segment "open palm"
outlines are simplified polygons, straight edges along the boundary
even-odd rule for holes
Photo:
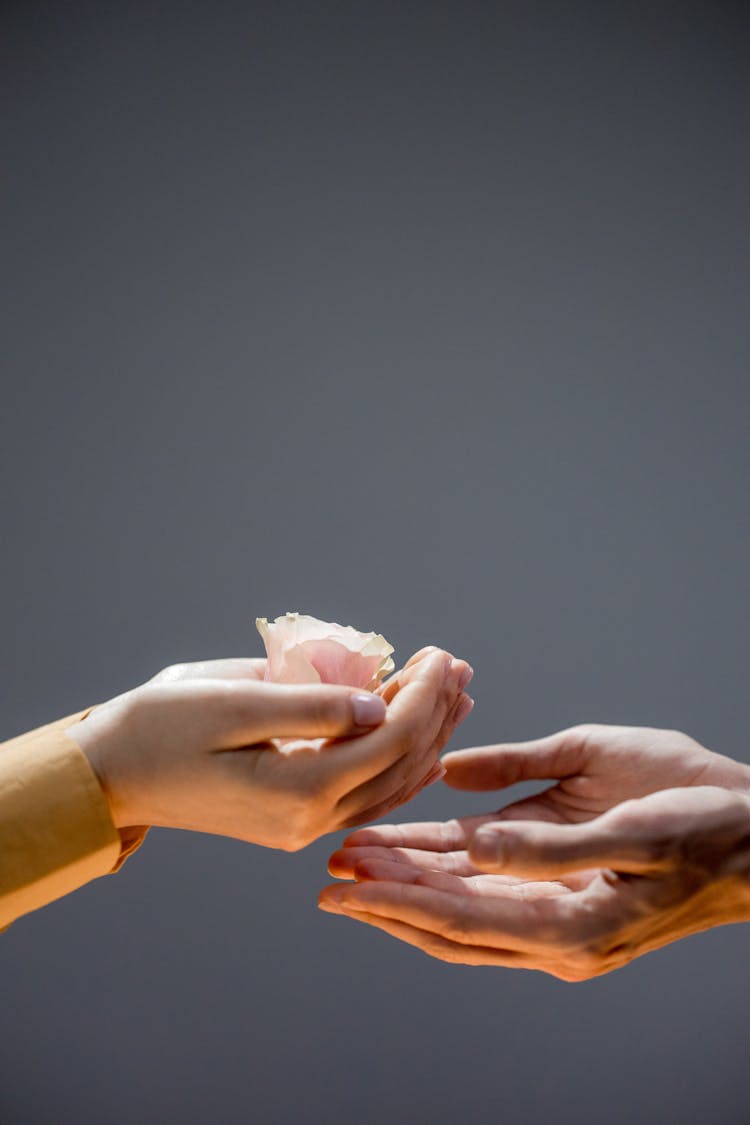
[[[475,791],[502,788],[528,779],[557,778],[552,788],[486,815],[432,823],[381,826],[359,830],[330,858],[331,875],[357,881],[357,887],[328,887],[320,895],[321,908],[364,921],[440,959],[467,964],[490,964],[541,969],[571,981],[611,970],[639,954],[716,922],[714,903],[688,917],[683,909],[685,896],[695,897],[695,871],[688,880],[669,848],[687,829],[691,850],[729,822],[734,832],[738,802],[743,818],[748,786],[747,767],[711,752],[680,732],[634,728],[581,726],[534,742],[464,750],[445,756],[446,783],[455,788]],[[503,837],[514,849],[504,858],[496,843]],[[500,827],[514,821],[512,834]]]

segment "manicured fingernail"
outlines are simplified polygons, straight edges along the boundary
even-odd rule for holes
[[[490,862],[499,866],[504,862],[505,854],[504,840],[501,836],[491,831],[485,831],[479,828],[471,841],[470,855],[477,860],[484,862]]]
[[[372,727],[381,723],[386,716],[386,704],[382,698],[371,694],[361,693],[352,696],[352,709],[356,724],[363,727]]]
[[[465,696],[459,703],[455,715],[455,721],[457,724],[461,722],[470,714],[474,707],[474,700],[469,696]]]
[[[471,666],[467,665],[462,674],[459,681],[459,687],[462,692],[464,690],[472,680],[474,673]]]

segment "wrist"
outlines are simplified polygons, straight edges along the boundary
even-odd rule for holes
[[[114,826],[120,829],[136,823],[126,810],[119,766],[122,756],[122,747],[126,739],[125,732],[130,706],[130,692],[98,706],[82,719],[67,730],[67,735],[76,742],[87,759],[97,779],[107,803]]]

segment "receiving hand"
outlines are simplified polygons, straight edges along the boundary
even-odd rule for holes
[[[356,886],[335,885],[322,891],[320,906],[368,922],[441,959],[470,964],[493,964],[540,969],[566,980],[582,980],[620,967],[635,957],[694,932],[724,923],[750,919],[750,768],[713,753],[678,732],[631,728],[581,726],[534,742],[461,751],[445,756],[446,784],[465,789],[498,788],[532,778],[560,778],[556,786],[488,816],[431,824],[385,826],[357,831],[331,859],[331,874],[360,881]]]
[[[221,834],[285,850],[298,850],[324,833],[382,816],[442,773],[436,757],[472,705],[463,690],[472,674],[468,664],[430,647],[418,653],[375,694],[335,685],[286,685],[263,682],[265,660],[227,660],[175,666],[160,673],[153,680],[102,705],[67,731],[85,751],[107,794],[115,826],[159,825]]]

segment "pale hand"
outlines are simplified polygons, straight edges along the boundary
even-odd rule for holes
[[[265,661],[236,659],[174,666],[158,674],[153,680],[100,706],[68,731],[87,755],[106,793],[115,826],[156,825],[220,834],[284,850],[297,850],[325,833],[374,819],[394,808],[440,774],[437,756],[472,704],[462,690],[472,675],[469,666],[439,649],[422,649],[374,695],[335,685],[283,685],[263,682]]]

